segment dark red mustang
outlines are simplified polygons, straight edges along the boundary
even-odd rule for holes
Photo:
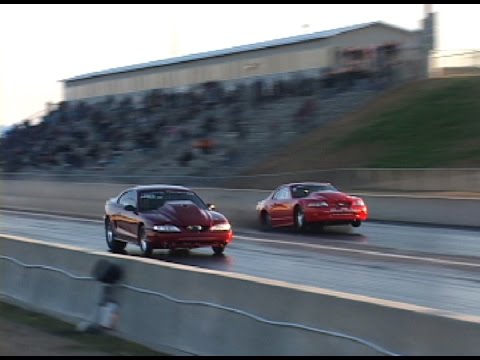
[[[233,239],[233,233],[229,222],[225,216],[215,211],[214,205],[207,204],[192,190],[183,186],[165,185],[147,185],[126,189],[116,197],[108,200],[105,205],[105,223],[106,241],[110,250],[117,252],[123,251],[129,242],[139,246],[144,256],[150,256],[154,249],[188,249],[211,246],[215,254],[222,254],[225,248]]]
[[[256,208],[261,226],[265,229],[273,227],[293,226],[300,231],[310,224],[327,225],[341,225],[350,224],[355,227],[360,226],[363,221],[367,220],[368,216],[368,210],[363,200],[357,196],[352,196],[341,192],[329,183],[319,183],[310,182],[306,183],[294,183],[281,185],[265,199],[258,202]]]

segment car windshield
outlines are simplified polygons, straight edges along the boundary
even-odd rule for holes
[[[291,187],[292,194],[293,198],[300,198],[305,197],[312,193],[321,191],[324,192],[326,191],[331,192],[336,192],[340,191],[330,184],[303,184],[301,185],[295,185]]]
[[[202,209],[208,209],[207,205],[197,196],[194,192],[185,190],[173,190],[168,189],[164,190],[158,190],[141,192],[139,196],[139,211],[151,211],[160,208],[169,202],[173,202],[184,201],[190,202],[196,205]]]

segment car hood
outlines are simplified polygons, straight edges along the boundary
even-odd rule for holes
[[[340,192],[328,191],[323,191],[319,192],[315,192],[310,194],[308,198],[313,199],[325,200],[330,203],[335,203],[341,201],[346,201],[351,202],[352,198],[348,195],[344,193]]]
[[[167,203],[159,209],[144,213],[144,217],[153,223],[158,224],[167,223],[180,226],[197,225],[206,226],[210,226],[215,223],[227,222],[227,220],[223,215],[217,212],[199,208],[197,205],[191,203],[189,204],[185,203],[181,204]]]

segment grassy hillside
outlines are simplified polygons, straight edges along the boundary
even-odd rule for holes
[[[346,167],[350,168],[359,167],[480,167],[480,77],[429,79],[400,87],[389,91],[357,111],[325,127],[313,131],[303,138],[291,144],[245,173],[248,174]]]

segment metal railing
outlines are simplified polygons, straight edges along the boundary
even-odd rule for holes
[[[458,51],[444,50],[438,50],[430,54],[430,76],[433,77],[469,76],[473,76],[480,75],[480,49],[471,49],[469,50]]]

